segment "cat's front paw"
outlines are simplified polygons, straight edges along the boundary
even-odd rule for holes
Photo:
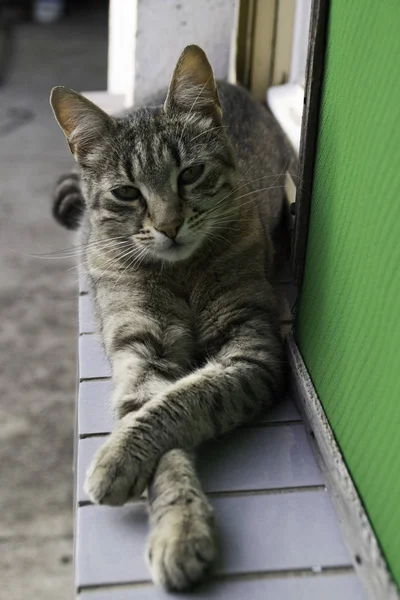
[[[207,506],[196,507],[195,505],[183,506],[177,505],[170,508],[154,526],[150,534],[147,546],[147,559],[154,582],[171,591],[175,590],[179,591],[189,588],[199,581],[202,580],[213,564],[216,556],[216,545],[211,514],[211,509]]]
[[[138,456],[143,456],[143,449],[136,449],[134,441],[131,437],[122,435],[120,431],[114,431],[103,446],[97,451],[87,472],[84,488],[91,501],[96,504],[105,504],[115,506],[121,506],[131,499],[140,497],[146,486],[153,470],[153,464]]]

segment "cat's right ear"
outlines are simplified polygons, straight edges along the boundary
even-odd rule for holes
[[[50,97],[50,103],[57,121],[66,136],[70,149],[75,158],[78,162],[82,161],[98,145],[108,137],[112,130],[115,123],[113,119],[93,103],[78,93],[68,88],[59,86],[52,89]]]

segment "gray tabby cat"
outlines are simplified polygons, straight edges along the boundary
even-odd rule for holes
[[[241,88],[221,83],[217,88],[208,59],[199,47],[188,46],[176,65],[164,106],[135,109],[123,118],[112,118],[77,93],[62,87],[52,89],[51,104],[81,170],[80,184],[86,207],[79,209],[85,264],[104,348],[110,362],[115,386],[112,403],[116,420],[115,429],[94,458],[86,477],[85,489],[94,504],[121,505],[147,491],[151,527],[147,555],[154,581],[170,589],[183,589],[198,581],[212,564],[216,555],[212,510],[197,477],[191,453],[200,443],[237,428],[279,397],[283,383],[284,360],[274,293],[269,276],[273,260],[270,235],[280,222],[282,211],[282,154],[270,139],[272,117]]]

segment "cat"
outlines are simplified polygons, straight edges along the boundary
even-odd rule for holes
[[[225,433],[250,420],[280,397],[285,381],[285,360],[271,275],[274,263],[271,239],[284,217],[282,184],[284,160],[272,116],[241,87],[222,82],[217,85],[206,54],[197,46],[186,46],[177,63],[163,105],[137,108],[120,117],[111,117],[79,94],[62,86],[52,89],[51,105],[81,172],[66,176],[58,183],[54,214],[69,228],[80,228],[86,270],[103,347],[111,365],[114,388],[112,403],[116,426],[94,458],[86,476],[85,489],[92,503],[118,506],[147,493],[150,527],[146,558],[154,581],[170,590],[183,590],[203,578],[217,556],[212,509],[196,474],[192,452],[199,444]]]

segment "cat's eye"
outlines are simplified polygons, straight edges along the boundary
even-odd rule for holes
[[[178,185],[189,185],[197,181],[204,172],[204,164],[194,165],[189,167],[185,169],[179,174],[178,181]]]
[[[133,201],[139,199],[141,196],[140,190],[138,188],[131,186],[122,186],[112,190],[112,194],[118,199],[124,201]]]

